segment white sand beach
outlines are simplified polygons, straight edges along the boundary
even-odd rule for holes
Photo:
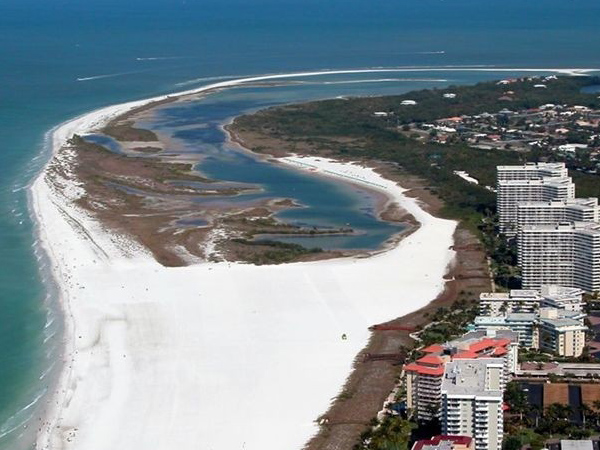
[[[420,207],[418,201],[403,195],[403,189],[370,169],[323,159],[287,158],[282,161],[300,168],[310,167],[325,175],[367,184],[382,191],[416,218],[422,226],[392,249],[371,257],[271,266],[224,263],[204,263],[181,268],[164,268],[134,243],[106,231],[72,203],[81,188],[68,184],[58,192],[42,173],[32,186],[32,202],[39,224],[40,239],[53,264],[53,272],[59,284],[66,318],[65,368],[38,439],[38,448],[92,450],[149,448],[153,449],[260,450],[300,449],[318,429],[315,421],[339,392],[355,358],[370,337],[367,327],[411,312],[433,300],[443,288],[443,276],[454,255],[451,248],[455,222],[434,218]],[[52,134],[55,153],[72,134],[83,133],[148,100],[102,109],[62,125]],[[233,80],[203,88],[218,88],[243,82]],[[54,154],[61,162],[70,159],[64,152]]]

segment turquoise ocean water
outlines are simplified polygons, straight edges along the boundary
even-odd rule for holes
[[[406,66],[492,65],[502,67],[600,67],[600,4],[597,0],[491,1],[459,0],[382,1],[250,0],[131,0],[126,2],[111,0],[0,0],[0,258],[0,449],[32,449],[31,433],[39,427],[35,413],[45,389],[50,389],[58,366],[51,366],[60,353],[61,320],[56,311],[56,297],[51,280],[47,280],[44,257],[35,247],[35,226],[28,214],[26,186],[48,157],[44,144],[46,131],[65,120],[98,107],[184,89],[211,82],[206,78],[322,69]],[[230,94],[231,111],[245,111],[269,104],[340,95],[397,93],[428,85],[422,82],[396,82],[331,85],[322,84],[285,91],[270,89]],[[502,75],[467,72],[426,72],[409,74],[386,74],[334,77],[337,81],[397,77],[444,78],[450,83],[466,83]]]

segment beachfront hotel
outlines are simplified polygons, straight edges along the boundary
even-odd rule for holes
[[[446,364],[444,376],[442,383],[442,405],[440,417],[442,433],[446,435],[465,435],[474,437],[476,450],[501,450],[503,435],[503,392],[506,382],[502,364],[496,359],[488,358],[486,359],[476,359],[456,360]]]
[[[543,285],[540,290],[526,289],[515,289],[505,292],[481,293],[479,299],[479,314],[483,316],[498,317],[506,314],[519,313],[534,313],[538,311],[540,307],[550,307],[574,311],[582,311],[584,304],[583,295],[583,291],[580,289],[556,285]]]
[[[538,289],[545,284],[553,284],[580,289],[587,292],[600,292],[600,223],[575,222],[574,223],[561,223],[553,225],[533,226],[527,226],[519,231],[517,242],[518,250],[518,262],[522,272],[522,285],[524,289]]]
[[[568,172],[564,163],[529,163],[524,165],[514,166],[497,166],[497,206],[499,218],[500,231],[511,238],[517,233],[517,205],[526,202],[547,202],[557,200],[573,199],[575,195],[575,187],[572,181],[568,176]]]
[[[441,391],[445,365],[451,361],[463,359],[494,358],[503,368],[503,372],[505,379],[516,371],[518,355],[518,334],[507,330],[485,332],[481,331],[470,332],[450,342],[443,344],[434,344],[420,350],[426,355],[412,363],[405,365],[404,370],[406,379],[407,399],[407,407],[415,413],[416,418],[420,421],[429,421],[439,415],[442,392]]]
[[[600,208],[597,198],[571,198],[569,199],[557,200],[545,202],[526,202],[517,204],[517,229],[527,226],[538,225],[552,225],[561,222],[598,222],[600,219]]]

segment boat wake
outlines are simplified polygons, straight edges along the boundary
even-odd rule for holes
[[[184,59],[188,57],[180,56],[172,56],[170,57],[139,57],[135,58],[137,62],[138,61],[150,61],[167,60],[171,60]]]
[[[109,74],[105,74],[86,77],[82,77],[76,78],[76,81],[81,82],[96,80],[108,78],[112,78],[122,76],[130,75],[140,73],[139,71],[127,71],[129,72],[124,72]]]

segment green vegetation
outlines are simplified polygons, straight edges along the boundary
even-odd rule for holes
[[[520,152],[509,150],[487,150],[469,147],[466,143],[439,144],[420,141],[401,133],[403,124],[431,122],[444,117],[497,112],[506,107],[512,110],[537,107],[546,103],[577,105],[600,109],[600,101],[595,94],[582,93],[581,89],[587,85],[600,84],[600,79],[593,77],[560,77],[549,82],[547,90],[533,88],[540,81],[521,81],[504,86],[490,81],[471,86],[451,86],[445,89],[426,89],[398,96],[338,99],[272,108],[236,119],[232,128],[236,133],[254,132],[284,143],[281,147],[289,151],[354,160],[383,161],[394,167],[398,175],[406,174],[415,175],[424,180],[428,190],[442,199],[445,204],[439,214],[444,217],[459,220],[469,229],[479,235],[492,259],[496,282],[505,287],[516,287],[519,283],[519,274],[515,267],[515,249],[501,245],[492,232],[495,226],[495,194],[484,186],[495,186],[495,169],[497,165],[524,163],[528,161],[554,161],[561,156],[539,150]],[[583,197],[600,197],[600,176],[571,170],[577,189],[577,195]],[[462,170],[479,180],[480,185],[468,183],[454,174],[454,170]],[[510,102],[499,100],[508,88],[514,93]],[[401,106],[401,102],[408,99],[416,100],[418,104],[413,106]],[[391,113],[385,118],[374,117],[373,111],[383,111]],[[443,93],[457,93],[454,99],[443,98]],[[251,149],[258,152],[265,151],[264,145]]]
[[[388,416],[379,424],[373,423],[371,428],[363,433],[360,439],[360,443],[354,446],[354,450],[408,450],[411,434],[416,425],[412,422],[401,418]]]
[[[515,450],[525,446],[531,446],[532,450],[538,450],[544,447],[544,442],[550,438],[586,439],[593,434],[600,432],[600,402],[595,402],[592,408],[584,403],[575,409],[571,406],[558,403],[551,404],[542,409],[533,405],[529,404],[526,392],[524,392],[518,382],[513,381],[508,383],[504,396],[505,403],[510,407],[505,419],[505,434],[503,450]],[[577,425],[572,419],[574,414],[578,414],[581,418],[581,425]]]
[[[577,104],[600,109],[600,101],[595,94],[580,93],[583,86],[600,83],[599,79],[592,77],[561,77],[550,84],[548,89],[534,89],[535,82],[522,82],[504,86],[491,82],[480,83],[473,86],[451,86],[445,89],[427,89],[398,96],[339,99],[273,108],[237,118],[233,128],[242,131],[247,129],[260,130],[265,134],[292,143],[308,143],[315,153],[328,153],[352,158],[389,161],[397,164],[408,172],[422,177],[432,183],[431,189],[447,203],[444,213],[447,217],[466,220],[474,213],[480,214],[495,209],[495,195],[481,186],[473,185],[455,176],[453,170],[465,170],[484,185],[493,186],[495,182],[495,166],[503,164],[511,164],[538,160],[543,157],[551,157],[534,151],[526,155],[520,152],[476,149],[463,144],[449,145],[419,143],[397,132],[398,125],[416,122],[426,122],[445,117],[497,112],[506,106],[513,110],[535,107],[547,103]],[[576,173],[580,196],[600,196],[600,187],[595,176]],[[507,104],[497,100],[507,88],[515,93],[513,101]],[[374,111],[386,111],[395,113],[386,120],[372,116]],[[400,106],[401,101],[407,99],[418,100],[418,105],[407,107]],[[457,99],[444,99],[443,94],[449,92],[457,93]]]
[[[545,437],[529,429],[524,428],[513,434],[506,435],[503,444],[503,450],[520,450],[524,446],[530,446],[531,450],[540,450],[545,447]]]
[[[525,349],[527,348],[519,348],[518,358],[519,362],[534,362],[543,363],[551,361],[555,359],[548,354],[535,349]]]
[[[103,133],[119,141],[128,141],[151,142],[158,141],[158,138],[156,134],[150,130],[137,128],[133,127],[133,122],[128,121],[128,122],[116,124],[111,123],[102,130]]]
[[[453,304],[452,309],[441,307],[430,318],[430,325],[419,332],[420,344],[426,346],[436,343],[445,342],[461,335],[466,331],[466,326],[474,320],[478,313],[478,307],[476,303],[470,302],[463,299],[459,299]]]
[[[232,242],[243,245],[258,248],[257,252],[248,252],[247,259],[250,262],[258,265],[267,264],[278,264],[292,261],[302,256],[314,254],[322,252],[322,248],[311,248],[309,249],[297,244],[266,240],[262,241],[255,241],[239,238],[237,239],[232,239]]]

